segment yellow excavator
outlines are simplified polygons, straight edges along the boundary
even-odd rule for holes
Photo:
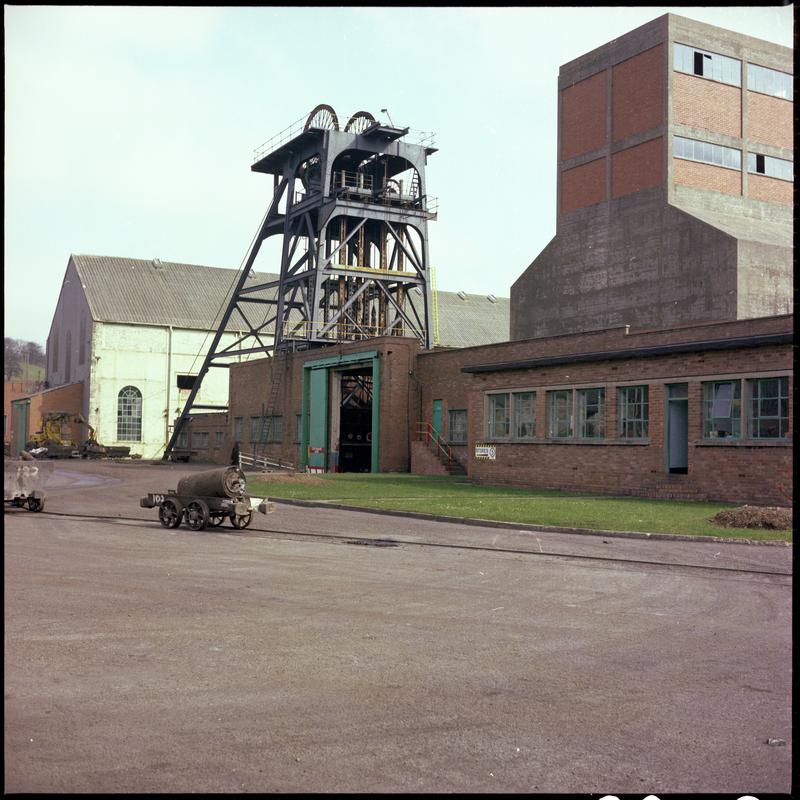
[[[40,430],[33,434],[25,449],[38,457],[55,458],[81,457],[86,458],[127,457],[130,453],[130,446],[104,446],[97,441],[95,428],[89,425],[81,414],[74,415],[67,412],[44,412]],[[67,429],[72,432],[72,424],[87,425],[89,437],[79,445],[66,434]]]

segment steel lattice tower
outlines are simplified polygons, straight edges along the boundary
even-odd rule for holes
[[[426,349],[433,345],[433,309],[428,251],[427,222],[436,218],[436,202],[427,196],[425,169],[427,157],[436,151],[430,135],[418,136],[414,144],[409,129],[381,123],[366,111],[356,112],[341,129],[335,110],[323,104],[257,149],[251,170],[274,176],[273,196],[196,381],[163,455],[168,458],[185,421],[192,416],[192,410],[207,411],[210,407],[193,404],[203,378],[210,367],[230,365],[230,358],[261,352],[272,355],[290,350],[389,335],[416,337]],[[246,282],[262,245],[270,236],[282,236],[278,281],[254,284]],[[250,328],[233,344],[220,349],[221,336],[236,309]],[[249,321],[263,316],[259,325]],[[251,304],[258,304],[260,310],[254,313]]]

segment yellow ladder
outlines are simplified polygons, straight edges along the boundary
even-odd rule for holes
[[[436,285],[435,270],[433,266],[429,266],[432,310],[433,330],[433,340],[434,346],[438,346],[440,343],[439,330],[439,318],[438,299]]]

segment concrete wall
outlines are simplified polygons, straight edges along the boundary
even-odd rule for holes
[[[602,210],[583,209],[562,220],[559,234],[511,287],[511,339],[523,339],[607,328],[626,324],[659,328],[694,321],[736,319],[737,240],[717,229],[664,203],[661,186],[608,202]]]

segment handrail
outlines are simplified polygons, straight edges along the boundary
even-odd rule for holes
[[[273,136],[253,151],[253,164],[276,150],[281,146],[297,136],[305,130],[306,116],[303,116],[293,122],[283,130]],[[425,147],[435,147],[436,133],[409,128],[406,135],[409,143]],[[353,115],[348,115],[339,119],[347,119]]]
[[[452,465],[455,460],[452,454],[452,450],[444,441],[434,429],[431,423],[425,422],[417,422],[417,437],[418,441],[426,441],[429,446],[433,445],[432,449],[437,450],[447,459],[448,466]]]
[[[269,459],[265,456],[258,456],[251,454],[240,452],[239,457],[239,465],[242,470],[246,466],[266,468],[269,467],[276,467],[282,469],[294,470],[294,466],[292,463]]]

